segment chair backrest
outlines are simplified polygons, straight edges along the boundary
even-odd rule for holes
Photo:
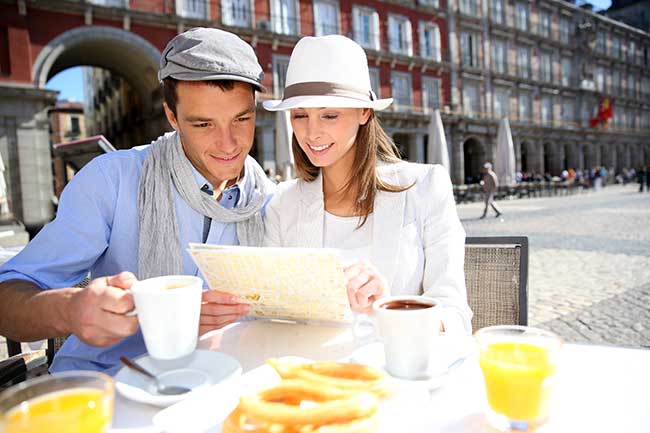
[[[467,237],[465,249],[465,274],[468,302],[474,314],[472,321],[473,332],[485,326],[512,324],[527,325],[528,317],[528,296],[527,292],[528,280],[528,237]]]

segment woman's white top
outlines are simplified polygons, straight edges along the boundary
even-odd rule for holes
[[[360,220],[359,217],[343,217],[335,215],[325,211],[323,234],[324,239],[323,246],[327,248],[339,249],[344,260],[370,260],[372,238],[373,214],[369,215],[363,227],[357,228]]]
[[[393,295],[407,294],[424,295],[437,299],[450,309],[443,320],[446,331],[470,333],[472,314],[467,302],[464,272],[465,232],[457,215],[450,175],[443,166],[400,162],[379,164],[377,170],[382,179],[391,184],[403,187],[412,186],[400,193],[378,191],[374,202],[372,227],[366,228],[371,232],[370,261],[386,279]],[[265,246],[318,248],[325,246],[325,214],[321,174],[313,182],[307,182],[297,179],[281,183],[265,210],[265,235],[264,242]]]

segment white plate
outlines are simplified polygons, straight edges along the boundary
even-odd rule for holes
[[[128,368],[124,367],[115,375],[116,388],[120,394],[129,399],[139,402],[165,407],[182,400],[201,390],[230,379],[236,378],[241,375],[242,367],[236,359],[223,353],[206,350],[196,350],[181,368],[165,369],[158,361],[152,360],[147,354],[137,358],[138,364],[158,376],[163,384],[168,385],[184,386],[189,388],[193,391],[184,394],[171,396],[158,394],[151,381]]]
[[[417,380],[408,380],[390,376],[395,385],[399,387],[410,387],[414,386],[423,387],[430,391],[443,386],[453,370],[461,365],[465,359],[475,351],[473,340],[467,337],[441,337],[446,340],[439,345],[439,368],[428,378]],[[384,348],[382,342],[374,342],[360,347],[354,351],[350,357],[350,361],[376,368],[386,370]]]

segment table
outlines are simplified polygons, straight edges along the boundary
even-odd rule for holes
[[[603,432],[622,431],[629,433],[650,431],[650,350],[592,345],[566,344],[562,350],[560,367],[557,372],[557,386],[552,405],[552,420],[539,432]],[[201,337],[199,348],[220,350],[237,358],[242,365],[244,373],[243,379],[253,380],[266,358],[295,355],[316,360],[342,359],[349,355],[358,345],[349,329],[343,328],[276,323],[263,321],[250,321],[232,325],[223,331]],[[486,401],[482,377],[476,356],[472,356],[453,372],[445,386],[430,393],[413,393],[397,396],[392,403],[391,414],[382,411],[381,432],[399,431],[457,433],[490,431],[485,424],[483,415]],[[112,433],[160,433],[152,424],[152,417],[162,409],[128,401],[117,395]],[[191,419],[201,413],[201,408],[194,408],[199,412],[187,416]],[[209,432],[218,432],[219,428],[211,428]],[[400,413],[399,417],[390,415]]]

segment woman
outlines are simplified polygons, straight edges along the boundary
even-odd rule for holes
[[[297,43],[290,57],[283,100],[265,101],[263,106],[270,111],[289,110],[294,133],[292,145],[299,179],[282,183],[266,210],[265,241],[266,246],[305,247],[330,247],[340,249],[344,257],[358,260],[344,269],[351,308],[357,312],[370,312],[373,300],[391,294],[422,294],[439,299],[446,305],[442,326],[449,332],[471,332],[471,312],[467,304],[463,270],[465,234],[457,215],[449,176],[444,167],[401,162],[394,144],[380,126],[373,111],[388,108],[393,99],[377,99],[371,88],[365,51],[352,40],[338,34],[321,37],[305,37]]]

